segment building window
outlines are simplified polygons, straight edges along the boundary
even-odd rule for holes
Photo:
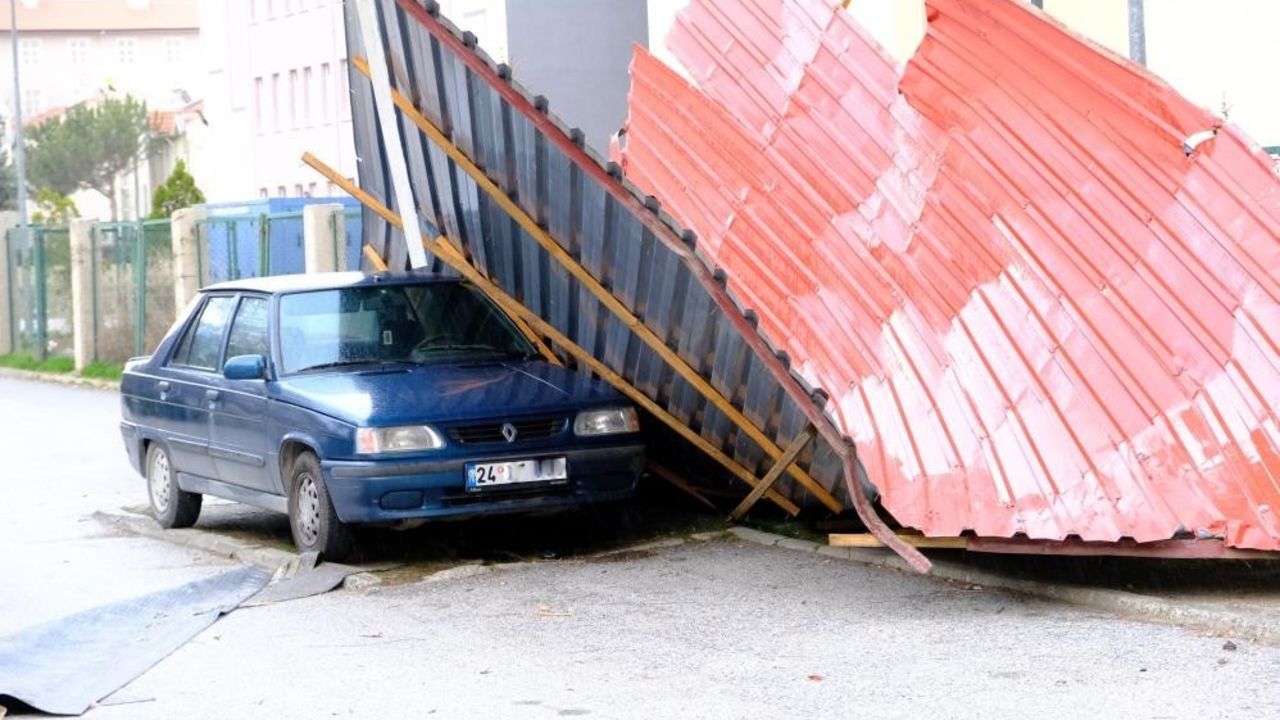
[[[20,65],[24,67],[30,67],[36,65],[40,60],[41,40],[38,38],[19,38],[19,51]]]
[[[263,130],[263,81],[262,77],[254,77],[254,84],[253,108],[254,128],[255,134],[262,134]]]
[[[24,115],[29,115],[37,113],[43,110],[43,100],[41,90],[37,88],[27,88],[22,91],[22,102],[23,106],[22,110]]]
[[[308,186],[307,197],[316,197],[317,186],[317,182],[310,182]]]
[[[272,121],[272,131],[279,131],[281,127],[279,113],[280,88],[279,90],[280,78],[279,73],[272,73],[270,98]]]
[[[118,38],[115,42],[116,53],[118,63],[122,65],[129,65],[134,63],[136,58],[136,39],[132,38]]]
[[[278,185],[277,188],[277,197],[287,197],[287,188],[283,185]]]
[[[294,185],[295,197],[305,197],[304,192],[303,185],[300,183]]]
[[[299,124],[299,114],[297,105],[299,97],[298,80],[298,71],[295,69],[289,71],[289,86],[288,90],[289,112],[289,123],[290,129],[298,130]]]
[[[88,64],[88,40],[85,38],[72,38],[68,40],[68,53],[71,63],[78,66],[82,66]]]
[[[183,59],[184,51],[184,39],[179,37],[169,37],[164,39],[163,44],[163,48],[165,63],[171,67],[179,65]]]
[[[331,100],[330,102],[332,84],[331,67],[329,63],[323,63],[321,66],[321,96],[320,119],[322,123],[327,123],[331,118]]]
[[[269,198],[269,191],[267,187],[260,187],[259,190],[259,198]]]
[[[312,125],[313,112],[311,104],[313,77],[312,68],[308,66],[303,69],[302,94],[302,98],[301,102],[303,115],[303,125],[309,127]]]

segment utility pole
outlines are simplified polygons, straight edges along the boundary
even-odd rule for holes
[[[18,40],[16,10],[17,0],[10,0],[10,36],[13,66],[13,120],[15,128],[14,141],[14,152],[19,220],[19,228],[25,228],[27,224],[27,193],[25,177],[25,153],[21,99]]]
[[[1146,57],[1145,28],[1144,0],[1128,0],[1129,44],[1129,57],[1135,62],[1146,67],[1147,62]]]

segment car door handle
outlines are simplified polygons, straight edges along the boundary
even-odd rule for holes
[[[165,380],[162,380],[157,383],[158,389],[162,392],[166,392],[170,389],[171,385],[169,381]]]
[[[218,400],[220,396],[220,391],[212,389],[207,389],[205,392],[205,396],[208,401],[214,402]]]

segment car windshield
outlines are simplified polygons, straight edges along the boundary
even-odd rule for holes
[[[533,348],[498,309],[471,286],[451,281],[410,285],[371,286],[296,293],[282,296],[279,307],[280,348],[284,373],[367,364],[408,364],[533,356]]]

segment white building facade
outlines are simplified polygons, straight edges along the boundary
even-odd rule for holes
[[[299,160],[309,150],[352,179],[356,174],[348,91],[342,0],[206,0],[201,3],[201,40],[207,64],[205,111],[210,123],[210,140],[219,150],[211,160],[211,180],[205,192],[211,203],[267,197],[303,197],[336,195],[340,191]]]

